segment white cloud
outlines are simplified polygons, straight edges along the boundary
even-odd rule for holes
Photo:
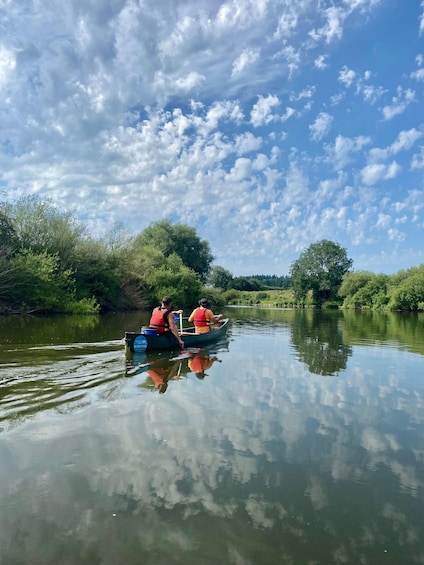
[[[238,155],[242,155],[249,152],[256,151],[263,145],[263,139],[260,137],[255,137],[250,131],[235,137],[235,144],[236,150]]]
[[[382,164],[371,164],[364,167],[361,171],[362,182],[368,186],[373,185],[382,180],[387,180],[392,179],[400,173],[401,169],[400,165],[394,161],[388,165]]]
[[[420,16],[419,21],[419,30],[420,36],[423,32],[424,34],[424,2],[421,2],[421,7],[423,10],[423,11]]]
[[[315,141],[320,141],[323,137],[327,135],[330,130],[333,121],[333,117],[329,115],[329,114],[325,112],[321,112],[317,117],[314,123],[309,126],[311,134],[311,138]]]
[[[258,127],[262,125],[267,124],[278,119],[277,116],[272,113],[272,111],[275,107],[279,106],[280,102],[278,97],[274,95],[268,95],[267,97],[261,96],[258,97],[258,101],[254,105],[251,112],[251,122],[254,127]]]
[[[235,77],[240,74],[253,65],[259,59],[260,53],[259,49],[245,49],[233,63],[233,68],[231,76]]]
[[[403,89],[402,87],[398,87],[397,92],[397,96],[392,98],[392,104],[384,107],[382,109],[383,116],[385,120],[390,120],[396,116],[402,114],[410,104],[415,101],[415,91],[408,89]]]
[[[399,132],[397,139],[389,146],[384,149],[378,148],[374,148],[369,151],[368,157],[369,161],[374,162],[384,160],[403,151],[407,151],[413,146],[415,142],[423,136],[423,132],[413,128],[412,129]]]
[[[315,59],[314,63],[314,67],[320,70],[323,70],[328,67],[328,64],[326,62],[326,57],[323,55],[321,55]]]
[[[64,4],[54,0],[48,4],[9,2],[0,41],[0,187],[11,200],[26,192],[52,198],[57,205],[88,219],[96,234],[117,221],[125,224],[130,232],[140,232],[152,220],[168,217],[195,226],[202,237],[208,239],[217,258],[225,258],[227,269],[249,272],[260,255],[265,271],[270,260],[283,272],[297,250],[323,235],[367,245],[371,225],[375,225],[375,192],[361,181],[385,180],[397,175],[403,180],[385,188],[390,202],[402,202],[397,186],[416,186],[416,175],[424,160],[420,151],[407,155],[422,133],[420,96],[408,89],[411,79],[421,80],[422,55],[390,68],[390,78],[372,52],[361,69],[348,65],[344,42],[339,42],[346,28],[354,41],[376,32],[377,19],[368,15],[379,5],[375,0],[354,0],[332,3],[278,0],[176,0],[170,9],[163,0],[117,0],[103,4],[78,0]],[[212,217],[220,222],[197,221],[196,208],[207,204]],[[400,86],[393,100],[381,102],[394,79]],[[414,101],[414,126],[401,113]],[[383,5],[378,6],[380,31],[388,13]],[[381,40],[390,52],[393,39],[382,34]],[[415,226],[423,223],[421,210],[415,207]],[[382,107],[385,124],[375,107],[377,100]],[[382,164],[381,171],[363,168]],[[396,156],[396,163],[385,164]],[[243,211],[242,219],[234,211]],[[244,234],[252,234],[248,243]]]
[[[355,138],[349,138],[338,135],[336,138],[334,145],[326,145],[325,147],[327,155],[327,161],[337,170],[343,169],[345,166],[349,164],[357,153],[361,152],[364,147],[370,143],[370,138],[365,136],[359,136]]]
[[[423,82],[424,80],[424,68],[421,68],[411,73],[410,77],[420,82]]]
[[[313,29],[310,34],[313,39],[317,41],[323,39],[328,44],[336,39],[340,39],[343,33],[343,23],[346,17],[346,12],[341,8],[333,6],[322,11],[322,14],[326,21],[322,27],[318,29]]]
[[[343,84],[348,87],[350,87],[353,83],[356,77],[356,75],[355,71],[347,68],[349,67],[344,66],[339,73],[339,77],[338,80]]]
[[[411,169],[423,169],[424,167],[424,148],[422,145],[420,148],[420,153],[416,153],[413,157],[411,163]]]

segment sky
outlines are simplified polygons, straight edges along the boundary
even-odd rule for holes
[[[291,263],[311,244],[326,238],[345,247],[355,269],[389,274],[424,263],[424,0],[125,0],[20,0],[0,0],[0,199],[11,202],[30,193],[76,215],[96,238],[117,226],[133,236],[162,218],[194,227],[198,236],[209,243],[216,263],[236,276],[260,274],[288,275]]]

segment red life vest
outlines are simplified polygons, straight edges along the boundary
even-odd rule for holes
[[[194,325],[197,327],[205,327],[210,325],[210,322],[207,320],[206,315],[206,309],[200,308],[200,307],[195,310],[194,320]]]
[[[164,332],[169,328],[168,317],[169,311],[161,308],[162,307],[158,307],[153,310],[149,325],[151,327],[156,329],[160,333]]]

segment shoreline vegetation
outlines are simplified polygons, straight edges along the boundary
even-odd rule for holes
[[[86,227],[69,212],[62,212],[49,201],[42,202],[34,196],[25,196],[14,202],[0,202],[0,314],[95,314],[116,311],[147,310],[159,303],[163,296],[170,295],[179,308],[192,308],[202,296],[208,299],[214,308],[226,306],[256,306],[278,308],[331,308],[391,311],[424,311],[424,264],[389,275],[353,270],[353,261],[339,244],[326,240],[313,243],[292,263],[289,274],[284,276],[269,275],[233,276],[231,272],[213,263],[214,259],[208,242],[200,239],[194,228],[164,220],[154,222],[138,235],[129,236],[117,225],[104,237],[97,240],[87,233]]]

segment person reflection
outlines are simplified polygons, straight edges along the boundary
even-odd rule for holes
[[[150,377],[154,384],[154,388],[158,390],[161,394],[165,393],[168,387],[168,381],[172,379],[178,378],[179,372],[181,368],[181,362],[176,360],[173,364],[165,366],[152,366],[146,371]]]
[[[188,360],[188,365],[189,369],[195,373],[197,378],[202,379],[206,376],[205,371],[209,369],[213,365],[215,361],[223,362],[215,356],[211,356],[204,354],[197,354]]]

